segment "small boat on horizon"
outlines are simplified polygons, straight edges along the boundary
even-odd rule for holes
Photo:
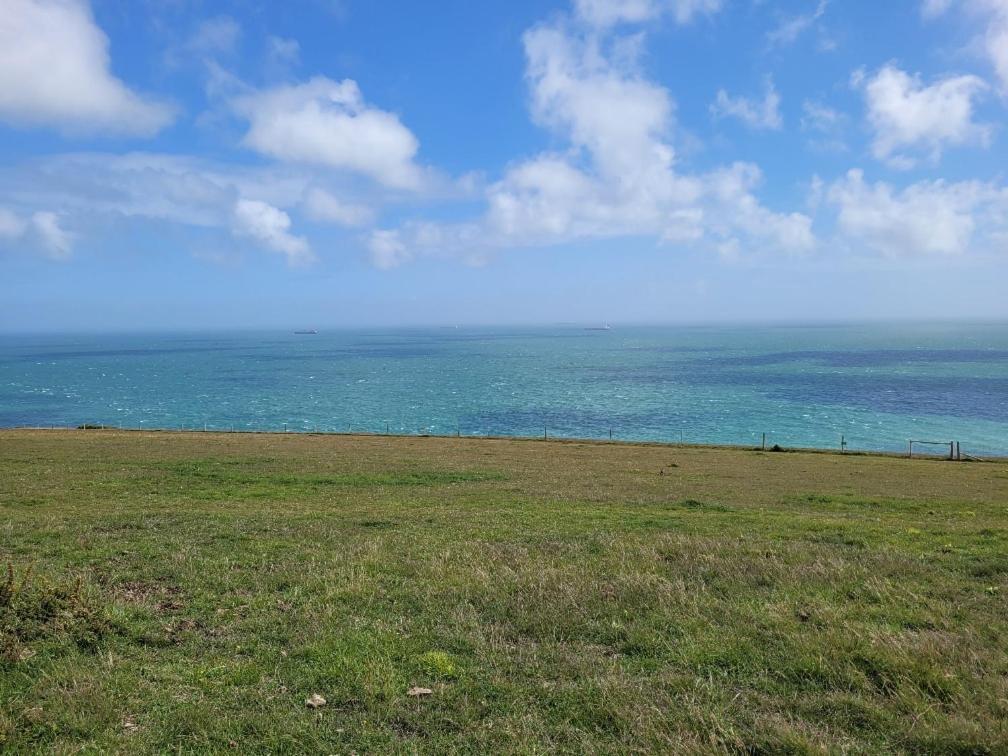
[[[602,326],[586,327],[585,330],[594,331],[607,331],[611,330],[611,327],[606,320]]]
[[[293,333],[297,335],[315,335],[319,332],[315,329],[303,329],[301,330],[295,330]]]

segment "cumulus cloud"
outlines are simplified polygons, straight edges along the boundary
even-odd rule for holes
[[[853,170],[829,188],[826,199],[837,208],[838,229],[849,240],[891,257],[964,255],[974,246],[992,250],[991,242],[1008,231],[1008,190],[979,182],[922,181],[899,190],[884,182],[867,183],[861,170]]]
[[[730,117],[739,119],[750,128],[758,130],[780,130],[783,126],[783,120],[779,110],[781,99],[773,84],[772,80],[766,79],[765,92],[761,101],[743,97],[730,97],[724,89],[718,91],[715,101],[711,106],[711,111],[714,116],[719,118]]]
[[[670,14],[677,23],[686,24],[699,15],[712,14],[721,9],[724,0],[575,0],[575,14],[581,20],[596,27],[603,28],[623,23],[639,23],[653,19],[665,13]]]
[[[96,24],[84,0],[5,0],[0,15],[0,119],[19,126],[49,126],[71,133],[99,133],[151,136],[174,120],[173,107],[135,93],[110,72],[109,40]]]
[[[385,186],[398,189],[418,189],[422,186],[423,173],[414,160],[419,146],[417,139],[394,114],[366,105],[357,83],[349,79],[338,82],[320,76],[298,85],[280,86],[237,97],[232,104],[237,112],[248,120],[249,128],[243,140],[244,145],[260,153],[282,160],[324,166],[365,175]]]
[[[269,249],[284,254],[291,265],[303,265],[314,261],[314,256],[306,239],[290,234],[291,220],[287,213],[263,201],[242,198],[235,203],[233,232],[238,236],[252,239]]]
[[[855,87],[863,88],[869,123],[874,132],[872,151],[876,158],[898,168],[910,168],[917,162],[913,155],[922,152],[935,163],[947,146],[986,145],[990,138],[990,126],[974,122],[974,101],[987,88],[983,80],[971,74],[943,78],[930,85],[925,85],[919,76],[909,74],[889,63],[869,78],[864,71],[857,71],[851,80]]]
[[[532,118],[568,144],[566,151],[542,153],[515,164],[486,189],[486,210],[482,216],[466,223],[444,224],[412,222],[399,229],[377,231],[372,238],[372,255],[384,268],[403,262],[419,254],[452,254],[471,260],[483,260],[482,249],[565,243],[580,239],[631,236],[651,237],[672,244],[705,245],[713,250],[755,249],[804,253],[815,245],[810,218],[800,213],[778,214],[761,205],[754,194],[763,177],[755,165],[738,163],[698,175],[678,171],[672,140],[675,106],[667,90],[643,77],[633,56],[627,56],[621,39],[602,40],[596,32],[576,32],[563,19],[531,28],[524,36]]]

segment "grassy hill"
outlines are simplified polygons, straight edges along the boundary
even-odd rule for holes
[[[1008,464],[564,442],[334,436],[1,431],[0,441],[0,750],[29,751],[431,752],[912,752],[1005,753],[1008,744]],[[316,709],[305,704],[315,694],[327,701]]]

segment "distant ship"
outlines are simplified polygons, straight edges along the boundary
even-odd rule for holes
[[[602,326],[592,327],[588,327],[584,330],[595,331],[606,331],[611,330],[611,326],[607,323],[609,322],[604,322]]]
[[[304,329],[302,330],[295,330],[293,334],[300,335],[314,335],[319,333],[316,329]]]

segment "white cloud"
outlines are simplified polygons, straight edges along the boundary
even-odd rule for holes
[[[276,172],[260,173],[173,155],[138,153],[119,155],[102,153],[56,155],[23,164],[0,175],[0,195],[22,206],[49,208],[55,207],[68,214],[84,217],[118,217],[151,219],[202,227],[223,227],[229,224],[232,205],[241,192],[248,191],[275,201],[296,202],[304,190],[304,180],[291,188],[291,177]]]
[[[0,119],[21,126],[51,126],[69,133],[101,133],[149,136],[154,134],[174,120],[173,108],[135,93],[111,73],[107,37],[95,23],[85,0],[4,0],[0,21]]]
[[[890,64],[885,66],[872,78],[860,70],[852,78],[853,86],[864,89],[869,122],[874,132],[872,151],[876,158],[899,168],[912,167],[916,162],[910,153],[924,152],[932,161],[937,161],[945,147],[961,145],[986,145],[990,137],[990,127],[973,121],[974,101],[987,87],[977,76],[963,75],[941,79],[927,87],[917,75],[912,76]]]
[[[372,238],[372,255],[386,268],[421,254],[448,254],[479,263],[487,250],[520,246],[562,244],[584,238],[651,237],[658,243],[694,245],[715,250],[739,249],[778,252],[805,252],[815,247],[810,218],[802,214],[778,214],[760,205],[754,193],[762,178],[758,167],[742,162],[701,174],[679,173],[671,140],[675,106],[666,89],[642,77],[635,60],[617,38],[608,46],[594,33],[572,32],[561,17],[556,23],[536,26],[524,35],[532,116],[569,145],[566,151],[543,153],[512,165],[500,180],[487,186],[485,214],[473,221],[451,224],[412,222],[399,229],[377,231]]]
[[[891,257],[963,255],[975,247],[994,252],[991,241],[1008,231],[1008,190],[977,182],[923,181],[898,190],[883,182],[872,184],[866,182],[861,170],[853,170],[829,188],[826,199],[838,209],[838,229],[850,241]]]
[[[575,14],[581,20],[596,27],[604,28],[623,23],[639,23],[648,21],[666,13],[670,14],[678,24],[686,24],[699,15],[712,14],[720,10],[724,0],[575,0]]]
[[[369,207],[359,204],[342,200],[325,190],[317,187],[311,187],[304,197],[304,207],[309,216],[318,221],[331,222],[342,226],[355,227],[367,225],[374,221],[374,211]]]
[[[672,149],[661,141],[671,127],[673,104],[666,90],[641,78],[633,70],[621,70],[602,55],[595,41],[572,38],[557,26],[538,26],[527,32],[523,38],[527,61],[527,77],[532,89],[532,115],[537,122],[568,138],[575,147],[586,149],[607,175],[629,181],[642,170],[649,173],[653,166],[668,166],[672,159]]]
[[[935,19],[954,7],[959,7],[981,18],[986,27],[980,44],[999,78],[1002,90],[1008,92],[1008,0],[962,0],[958,4],[948,0],[923,0],[922,11],[925,18]]]
[[[245,236],[290,256],[293,262],[308,262],[313,256],[301,254],[303,239],[291,235],[291,225],[301,216],[343,228],[363,228],[372,225],[380,207],[396,198],[384,189],[358,186],[360,182],[333,182],[326,172],[285,165],[247,166],[158,153],[133,153],[122,155],[103,153],[72,153],[26,161],[0,174],[0,240],[36,238],[27,232],[31,210],[56,211],[71,227],[115,233],[116,224],[137,219],[145,223],[172,224],[190,228],[202,235],[208,232]],[[235,209],[242,200],[262,203],[277,212],[252,204]],[[332,240],[341,232],[334,227],[325,233]]]
[[[740,120],[752,129],[763,130],[780,130],[783,125],[783,120],[779,110],[781,99],[774,86],[772,80],[766,79],[764,98],[760,101],[743,97],[730,97],[725,90],[719,90],[715,101],[711,106],[711,112],[716,117],[733,117]]]
[[[41,243],[41,247],[46,255],[53,259],[61,260],[69,258],[72,252],[72,236],[61,227],[59,217],[56,213],[47,211],[38,211],[31,216],[31,228]]]
[[[399,232],[395,230],[378,230],[372,233],[368,243],[369,250],[373,264],[380,269],[386,270],[394,268],[410,260],[412,256],[403,241]]]
[[[236,98],[233,103],[237,112],[249,120],[249,129],[242,142],[247,146],[263,154],[282,160],[325,166],[366,175],[385,186],[400,189],[418,189],[422,185],[423,173],[414,160],[419,145],[417,139],[394,114],[366,105],[356,82],[348,79],[338,83],[325,77],[316,77],[305,83],[264,90]]]
[[[984,38],[985,48],[989,59],[1000,81],[1002,90],[1008,92],[1008,0],[973,0],[973,5],[979,12],[988,14],[988,24]]]
[[[784,19],[778,26],[767,34],[767,41],[772,46],[779,46],[791,44],[824,15],[828,7],[828,0],[820,0],[811,13],[798,15]]]
[[[236,202],[234,208],[234,233],[239,236],[250,238],[270,249],[285,254],[290,265],[299,265],[313,262],[315,258],[306,239],[290,234],[291,220],[287,213],[263,201],[242,198]]]
[[[50,259],[59,260],[68,259],[72,253],[73,236],[61,227],[59,214],[49,211],[36,211],[26,219],[5,208],[0,207],[0,241],[24,242]]]

